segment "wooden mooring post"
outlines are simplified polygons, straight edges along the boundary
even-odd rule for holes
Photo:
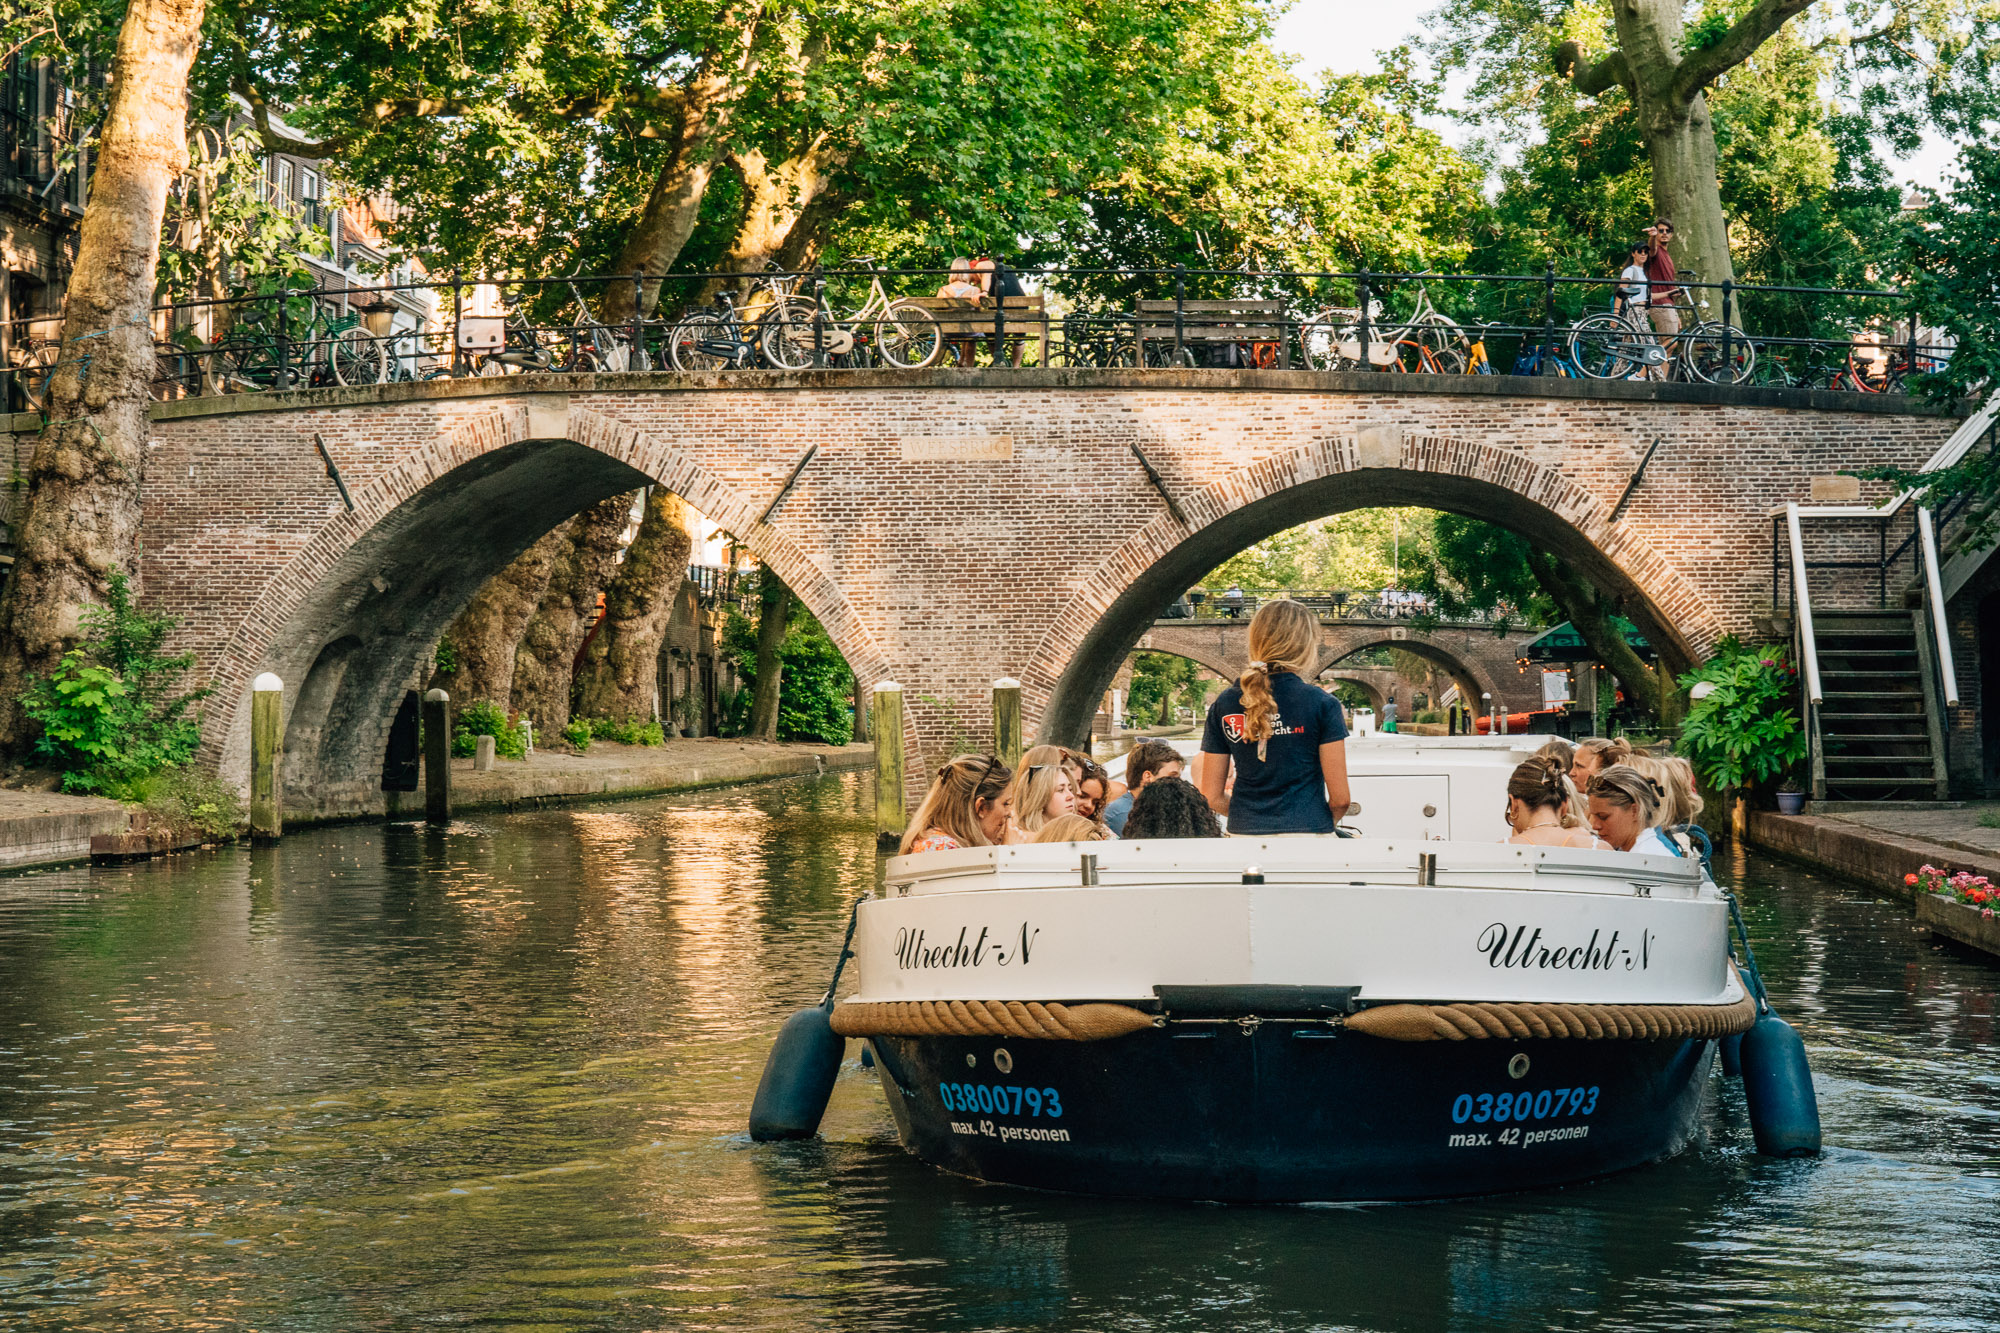
[[[277,675],[267,672],[256,677],[252,686],[250,825],[253,842],[271,842],[282,837],[282,796],[280,775],[282,755],[283,714],[283,683]]]
[[[871,728],[874,740],[876,767],[876,819],[879,849],[893,852],[898,848],[905,826],[905,776],[903,688],[895,681],[882,681],[872,687]]]
[[[992,702],[993,718],[994,753],[1009,769],[1018,768],[1023,749],[1021,684],[1017,679],[1001,678],[994,681]]]
[[[450,773],[449,767],[451,742],[448,693],[442,689],[432,689],[424,696],[422,714],[424,733],[424,751],[423,758],[426,822],[438,825],[448,824],[451,818]]]

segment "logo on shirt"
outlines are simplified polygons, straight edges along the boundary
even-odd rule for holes
[[[1247,719],[1245,714],[1224,714],[1220,720],[1225,737],[1232,743],[1246,743],[1247,729]],[[1304,726],[1288,727],[1280,716],[1273,715],[1271,736],[1276,737],[1303,733]]]
[[[1227,739],[1234,744],[1243,742],[1246,732],[1246,718],[1243,713],[1225,714],[1221,719],[1221,725]]]

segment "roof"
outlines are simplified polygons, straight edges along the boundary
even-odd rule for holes
[[[1597,661],[1597,656],[1588,647],[1580,633],[1576,631],[1571,622],[1566,621],[1525,644],[1520,652],[1520,660],[1527,662],[1552,662]],[[1612,616],[1609,621],[1642,658],[1652,658],[1654,654],[1648,641],[1628,619]]]

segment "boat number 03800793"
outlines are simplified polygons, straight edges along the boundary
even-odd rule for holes
[[[1035,1088],[1016,1085],[941,1083],[939,1089],[944,1106],[949,1110],[1004,1115],[1028,1115],[1036,1117],[1060,1118],[1063,1112],[1060,1094],[1052,1087]]]
[[[1592,1086],[1494,1094],[1459,1094],[1453,1102],[1452,1117],[1455,1124],[1538,1120],[1575,1115],[1588,1116],[1595,1111],[1599,1097],[1599,1087]]]

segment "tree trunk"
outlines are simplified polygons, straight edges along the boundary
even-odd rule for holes
[[[605,595],[606,621],[589,643],[579,678],[578,707],[585,716],[643,720],[654,716],[660,650],[675,595],[685,578],[692,541],[687,505],[664,487],[655,486],[649,495],[641,525]]]
[[[1662,688],[1662,676],[1647,666],[1612,623],[1594,588],[1571,575],[1559,559],[1536,550],[1528,554],[1529,567],[1542,587],[1561,609],[1592,653],[1613,673],[1635,700],[1665,726],[1674,723],[1674,691]]]
[[[457,707],[481,700],[491,701],[504,710],[511,710],[517,651],[528,625],[543,600],[557,556],[572,541],[567,525],[550,532],[486,583],[445,632],[458,660],[453,672],[440,674],[433,684],[446,689]]]
[[[49,387],[49,418],[30,463],[24,520],[18,530],[16,559],[0,618],[0,744],[17,749],[26,741],[27,722],[16,701],[29,674],[47,674],[77,639],[81,607],[102,602],[112,572],[136,572],[141,494],[154,363],[150,318],[161,225],[170,185],[185,165],[186,80],[200,41],[205,0],[132,0],[124,17],[113,67],[113,88],[97,149],[78,253],[67,297],[59,366]]]
[[[1706,284],[1734,280],[1726,221],[1719,193],[1717,157],[1713,131],[1705,96],[1697,95],[1688,107],[1670,105],[1648,110],[1645,120],[1645,135],[1651,163],[1656,216],[1669,218],[1675,223],[1675,240],[1670,250],[1682,275]],[[1694,287],[1686,295],[1695,310],[1685,319],[1722,318],[1720,292]],[[1704,312],[1699,303],[1705,299],[1710,305]]]
[[[791,598],[790,590],[766,567],[759,572],[760,600],[754,692],[748,734],[749,739],[775,741],[777,736],[782,679],[782,660],[780,653],[788,627]]]
[[[640,217],[616,260],[618,273],[643,273],[656,279],[670,270],[696,225],[718,153],[717,144],[729,128],[736,100],[757,72],[757,40],[763,5],[747,0],[733,14],[737,24],[727,48],[708,54],[690,83],[675,143],[655,180]],[[634,283],[611,282],[600,304],[600,318],[615,325],[652,312],[662,298],[664,284],[656,280],[638,285],[636,311]],[[695,294],[690,288],[680,293],[682,302]]]
[[[557,545],[546,589],[517,649],[512,692],[513,708],[533,720],[539,733],[553,736],[570,722],[574,662],[595,617],[598,595],[613,572],[623,531],[629,520],[632,497],[629,493],[604,500],[573,519],[564,531],[567,539]]]

